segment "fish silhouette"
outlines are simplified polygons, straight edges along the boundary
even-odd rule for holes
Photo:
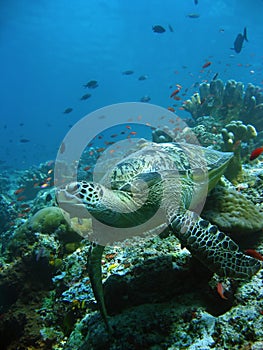
[[[247,36],[247,31],[245,26],[243,34],[239,33],[236,38],[234,42],[234,48],[232,48],[236,53],[240,53],[242,49],[244,40],[248,41]]]

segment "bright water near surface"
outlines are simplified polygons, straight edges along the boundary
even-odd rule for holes
[[[191,0],[135,0],[131,1],[117,0],[79,0],[75,1],[53,0],[38,1],[28,0],[11,0],[0,3],[0,65],[1,69],[0,90],[1,101],[0,108],[0,136],[1,142],[0,153],[1,167],[25,168],[55,158],[60,144],[70,127],[87,114],[106,105],[122,102],[138,101],[144,96],[152,98],[149,102],[166,108],[171,104],[170,95],[176,84],[180,84],[186,92],[176,107],[176,113],[182,117],[191,115],[179,109],[183,101],[191,96],[198,88],[198,83],[211,79],[217,74],[224,81],[231,79],[262,86],[262,49],[263,31],[262,26],[263,0],[199,0],[197,5]],[[243,27],[247,27],[248,42],[244,42],[242,50],[238,55],[231,48],[238,33],[243,33]],[[91,80],[97,80],[99,86],[94,89],[85,89],[82,85]],[[153,25],[161,25],[167,30],[163,33],[154,33],[152,29]],[[92,96],[84,100],[79,100],[87,92]],[[212,63],[209,67],[201,69],[208,60]],[[128,70],[133,70],[133,75],[121,74]],[[72,113],[63,113],[66,108],[73,108]],[[190,18],[188,14],[198,14],[199,18]],[[139,76],[144,76],[148,79],[138,80]]]

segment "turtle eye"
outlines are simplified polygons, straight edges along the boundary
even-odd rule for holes
[[[76,182],[72,183],[67,186],[67,191],[71,192],[72,193],[76,191],[80,188],[80,184]]]

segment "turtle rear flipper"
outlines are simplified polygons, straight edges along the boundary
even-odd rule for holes
[[[94,243],[92,243],[89,253],[88,262],[88,271],[94,296],[97,302],[98,307],[106,328],[109,333],[112,333],[112,329],[108,321],[108,317],[105,304],[103,288],[102,281],[101,260],[103,252],[105,247]]]
[[[171,219],[169,219],[170,223],[170,228],[178,238],[183,245],[199,260],[212,271],[219,275],[241,279],[247,279],[253,276],[261,267],[260,261],[244,254],[240,251],[238,245],[233,240],[218,229],[217,226],[211,224],[197,215],[196,213],[187,210],[186,212],[180,213]]]

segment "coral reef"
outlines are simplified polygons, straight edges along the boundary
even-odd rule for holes
[[[225,281],[227,300],[221,299],[216,290],[216,284],[223,281],[212,274],[190,255],[174,236],[154,237],[138,240],[137,244],[107,247],[102,262],[102,270],[105,298],[114,332],[113,337],[107,334],[98,311],[88,275],[87,258],[91,243],[75,232],[84,233],[87,237],[91,231],[91,219],[71,219],[72,227],[55,205],[53,183],[53,162],[48,162],[30,170],[2,177],[0,202],[1,206],[0,215],[0,350],[27,349],[79,350],[162,349],[246,349],[257,350],[263,348],[263,320],[262,269],[249,281],[241,282],[230,280]],[[157,129],[152,132],[156,142],[170,142],[171,138],[177,141],[196,142],[211,148],[239,153],[245,173],[242,179],[235,187],[225,180],[224,187],[218,187],[210,194],[202,215],[218,225],[224,232],[233,234],[236,241],[242,240],[242,249],[255,249],[263,253],[262,233],[263,211],[263,170],[261,161],[244,162],[255,139],[255,128],[261,117],[260,107],[262,92],[252,85],[244,91],[241,86],[230,82],[227,88],[219,82],[202,86],[202,97],[206,96],[206,114],[195,118],[196,124],[194,128],[186,127],[178,132],[168,127],[163,132]],[[95,148],[85,152],[79,166],[79,179],[89,179],[99,153]],[[214,113],[215,106],[225,113],[219,121]],[[262,146],[263,134],[259,132],[256,141]],[[140,140],[136,145],[137,149],[144,140]],[[253,113],[248,117],[249,107]],[[241,110],[247,112],[240,117]],[[215,98],[208,96],[212,92]],[[237,114],[232,117],[230,111]],[[223,104],[228,105],[224,111]]]
[[[234,152],[234,157],[232,161],[227,170],[226,175],[230,180],[234,181],[242,177],[242,156],[247,156],[249,152],[251,152],[253,145],[253,140],[257,137],[257,132],[255,128],[250,124],[244,125],[242,121],[235,121],[233,120],[222,129],[222,137],[223,141],[222,150],[229,152]]]
[[[220,227],[223,231],[240,235],[246,235],[263,229],[263,213],[258,210],[253,203],[248,200],[245,196],[235,190],[221,186],[217,186],[209,195],[207,199],[203,213],[203,216],[208,220]]]
[[[186,111],[190,112],[192,116],[195,120],[199,117],[207,115],[213,116],[218,120],[223,120],[225,124],[235,120],[240,120],[246,123],[252,123],[260,132],[263,128],[262,118],[263,120],[263,96],[262,89],[252,84],[248,84],[245,90],[243,83],[232,80],[228,80],[224,86],[223,80],[217,79],[219,80],[213,80],[209,83],[201,83],[199,89],[199,93],[195,93],[190,99],[186,100],[183,106]]]

